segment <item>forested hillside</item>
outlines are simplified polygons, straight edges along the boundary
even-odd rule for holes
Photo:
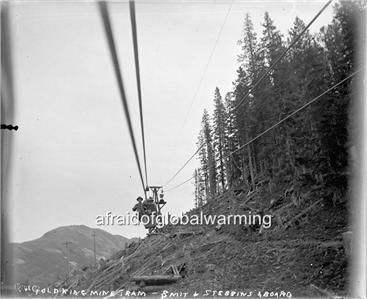
[[[232,91],[220,91],[218,87],[214,89],[214,111],[212,116],[205,109],[202,119],[202,127],[198,140],[200,166],[195,172],[195,203],[198,208],[219,194],[232,187],[245,186],[249,189],[254,189],[257,184],[265,185],[270,193],[283,185],[292,185],[296,196],[302,185],[317,186],[323,189],[323,197],[328,198],[334,204],[343,199],[348,186],[349,164],[348,154],[354,147],[349,137],[355,129],[352,114],[353,88],[359,76],[349,77],[362,66],[357,65],[357,58],[360,39],[358,35],[358,24],[362,22],[362,13],[363,1],[341,1],[334,5],[334,16],[331,24],[321,28],[317,34],[311,34],[307,29],[283,57],[279,59],[286,49],[302,32],[306,26],[303,20],[296,17],[286,36],[281,34],[269,14],[265,13],[261,25],[263,30],[261,36],[256,35],[250,15],[245,16],[242,37],[238,42],[241,47],[241,53],[238,57],[240,64]],[[307,106],[286,118],[304,105]],[[321,94],[311,105],[306,105]],[[337,84],[337,86],[324,94],[323,93]]]

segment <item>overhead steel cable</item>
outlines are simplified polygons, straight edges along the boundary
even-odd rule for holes
[[[197,97],[209,66],[211,61],[213,57],[224,28],[233,5],[234,0],[232,0],[230,6],[229,6],[225,16],[222,24],[218,32],[218,34],[213,47],[209,56],[208,60],[206,64],[198,85],[196,89],[188,110],[185,117],[184,122],[182,126],[180,131],[182,131],[187,121],[189,115],[191,111],[193,104]]]
[[[195,156],[201,149],[205,144],[206,143],[202,143],[192,156],[188,159],[176,173],[162,186],[166,186],[179,174],[186,166]]]
[[[133,148],[136,161],[141,181],[145,196],[146,196],[145,185],[141,167],[134,134],[131,119],[127,100],[123,83],[122,74],[121,76],[120,66],[117,53],[114,39],[107,5],[103,0],[98,3],[103,22],[108,44],[116,77],[120,94],[121,99],[127,123],[130,137]]]
[[[279,125],[297,113],[301,111],[307,107],[338,86],[342,84],[346,81],[351,78],[356,74],[362,70],[360,69],[348,76],[322,93],[311,100],[282,119],[259,134],[241,146],[227,155],[231,155],[237,152],[253,142]]]
[[[165,191],[165,192],[169,192],[176,189],[189,182],[194,178],[195,178],[195,175],[191,176],[190,178],[179,184],[166,190]]]
[[[284,57],[293,46],[299,41],[302,36],[309,28],[321,14],[331,3],[334,0],[329,0],[314,17],[302,31],[290,44],[283,52],[271,65],[255,83],[252,88],[250,88],[246,94],[234,108],[234,110],[237,110],[242,104],[245,100],[255,89],[270,72],[272,71],[276,64],[278,64],[280,60]]]
[[[303,105],[279,121],[262,132],[235,150],[226,155],[228,157],[242,149],[246,146],[250,144],[279,125],[290,118],[297,113],[301,111],[312,104],[326,94],[337,87],[342,84],[362,70],[363,69],[359,69],[348,76],[331,87],[322,93]],[[175,189],[183,185],[193,179],[196,176],[192,176],[187,180],[180,184],[167,190],[168,191]]]
[[[264,74],[256,81],[254,85],[246,94],[234,108],[234,110],[236,110],[254,90],[270,72],[275,66],[288,52],[300,39],[301,37],[309,28],[321,14],[331,3],[334,0],[329,0],[314,17],[302,31],[291,43],[285,50],[272,64]],[[180,169],[176,175],[186,166],[188,162],[187,162]],[[198,150],[193,154],[195,155],[191,156],[190,160],[195,156],[198,151]]]
[[[141,86],[140,70],[139,59],[138,47],[137,32],[136,17],[135,8],[135,4],[134,0],[130,0],[129,2],[130,14],[132,30],[132,34],[134,50],[135,63],[136,75],[138,94],[140,119],[143,153],[144,166],[145,174],[145,178],[146,188],[148,185],[147,165],[146,152],[145,137],[143,113],[142,97]]]
[[[232,0],[225,15],[223,22],[218,32],[217,37],[212,48],[208,59],[204,68],[204,70],[201,76],[193,97],[190,103],[189,109],[188,110],[185,116],[184,121],[174,141],[173,148],[175,148],[177,143],[177,136],[181,136],[181,134],[184,128],[191,110],[194,103],[199,93],[202,84],[213,57],[221,36],[229,15],[231,11],[234,1],[235,0]],[[173,159],[171,155],[170,160]]]

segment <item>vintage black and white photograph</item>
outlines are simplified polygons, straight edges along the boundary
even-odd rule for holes
[[[367,188],[365,73],[367,0],[64,0],[1,0],[0,4],[1,62],[1,297],[162,298],[366,298],[366,204]]]

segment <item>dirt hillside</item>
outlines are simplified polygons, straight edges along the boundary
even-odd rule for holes
[[[296,296],[328,296],[346,294],[347,260],[343,246],[342,233],[347,230],[346,223],[347,208],[345,199],[329,200],[330,196],[317,188],[296,193],[290,188],[283,192],[269,192],[264,188],[259,187],[254,193],[240,188],[225,193],[212,200],[200,209],[191,210],[187,215],[220,215],[257,213],[262,215],[267,214],[272,216],[272,227],[263,230],[257,225],[250,226],[244,225],[171,225],[161,228],[158,232],[130,245],[113,256],[96,270],[79,271],[67,282],[59,282],[57,286],[75,289],[116,291],[121,290],[142,291],[149,295],[162,294],[162,290],[177,292],[187,292],[189,296],[194,294],[216,296],[230,295],[230,291],[239,295],[249,294],[257,297],[280,293]],[[170,275],[175,278],[179,272],[179,279],[175,283],[159,285],[155,283],[136,283],[136,277],[156,275]]]

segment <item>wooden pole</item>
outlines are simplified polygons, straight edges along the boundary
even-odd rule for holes
[[[94,230],[93,233],[93,242],[94,258],[94,267],[98,266],[97,265],[96,258],[96,241],[95,239],[96,235]]]
[[[65,245],[66,249],[67,259],[67,279],[69,279],[70,270],[69,255],[69,244],[72,244],[72,242],[68,241],[66,242],[64,242],[63,245]]]

